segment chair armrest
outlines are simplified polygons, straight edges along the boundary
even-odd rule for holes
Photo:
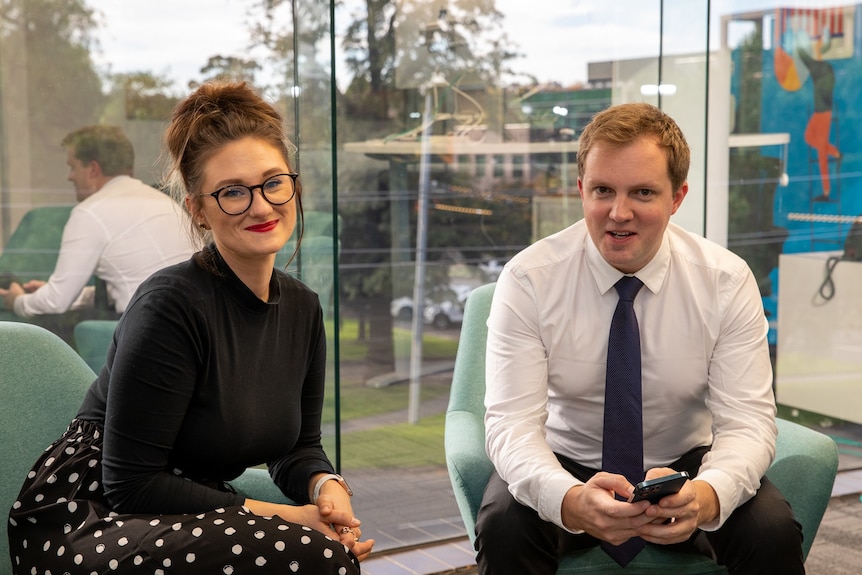
[[[262,468],[249,468],[238,478],[230,482],[239,494],[251,499],[281,504],[296,505],[296,503],[285,496],[272,480],[267,470]]]
[[[796,518],[803,526],[803,557],[807,556],[829,501],[838,467],[838,455],[836,443],[826,435],[790,421],[777,419],[778,434],[776,456],[766,475],[776,486],[792,507]]]

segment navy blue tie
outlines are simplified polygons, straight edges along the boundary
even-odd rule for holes
[[[644,283],[632,276],[624,276],[614,285],[620,297],[610,326],[607,361],[602,462],[602,471],[624,475],[633,484],[643,480],[643,438],[641,376],[641,355],[639,329],[633,306],[634,299]],[[602,548],[620,565],[625,566],[642,550],[645,544],[641,538],[635,537],[617,547],[603,541]]]

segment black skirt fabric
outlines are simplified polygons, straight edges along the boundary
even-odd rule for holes
[[[198,514],[148,515],[118,514],[110,510],[101,486],[101,428],[90,422],[75,419],[64,435],[44,452],[28,475],[18,498],[10,511],[8,531],[14,575],[73,573],[77,574],[110,573],[161,575],[174,573],[247,574],[356,574],[360,572],[358,560],[344,545],[313,529],[275,517],[256,516],[243,506],[226,507]]]

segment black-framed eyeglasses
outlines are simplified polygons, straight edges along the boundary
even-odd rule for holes
[[[272,176],[259,185],[247,186],[239,184],[231,184],[218,189],[214,192],[201,194],[211,196],[215,199],[223,212],[229,215],[240,215],[251,207],[253,200],[253,193],[255,189],[259,189],[263,198],[272,205],[277,206],[283,205],[293,200],[296,190],[297,173],[285,173]]]

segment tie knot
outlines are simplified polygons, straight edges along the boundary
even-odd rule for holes
[[[619,295],[620,300],[629,301],[633,301],[643,284],[639,279],[633,276],[624,276],[614,285]]]

